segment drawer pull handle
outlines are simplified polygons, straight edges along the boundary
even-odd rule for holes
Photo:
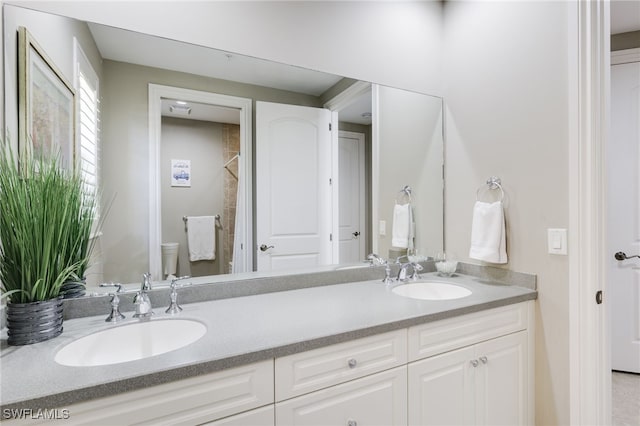
[[[488,362],[488,358],[486,356],[482,356],[481,358],[480,356],[480,360],[483,364],[487,364]]]
[[[347,425],[348,426],[357,426],[357,422],[354,420],[348,420]]]
[[[349,368],[355,368],[357,364],[357,362],[355,358],[352,358],[348,360],[348,364]],[[356,423],[354,421],[354,425],[349,424],[349,426],[355,426]]]
[[[473,367],[477,367],[479,364],[478,360],[474,360],[476,359],[470,361],[470,362]]]

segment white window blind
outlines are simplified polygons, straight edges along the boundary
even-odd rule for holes
[[[75,78],[77,113],[77,133],[78,141],[76,153],[77,164],[80,169],[85,185],[86,192],[98,194],[99,186],[100,135],[100,122],[99,79],[76,39],[75,46],[76,68]]]

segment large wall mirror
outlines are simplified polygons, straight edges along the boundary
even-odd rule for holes
[[[8,136],[18,135],[17,28],[26,27],[70,82],[96,82],[94,90],[99,100],[99,132],[96,173],[104,204],[109,204],[97,246],[96,261],[87,282],[137,282],[143,272],[152,271],[156,280],[175,275],[210,276],[212,281],[254,276],[361,264],[371,251],[387,258],[407,231],[415,250],[424,257],[443,250],[443,154],[442,98],[436,97],[230,53],[4,4],[5,94],[5,120]],[[172,250],[177,250],[176,271],[165,268]],[[411,201],[412,211],[409,222],[398,207]],[[82,157],[81,142],[76,147],[76,160]]]

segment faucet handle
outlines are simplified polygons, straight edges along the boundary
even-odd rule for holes
[[[421,279],[419,272],[423,270],[425,268],[417,262],[412,262],[411,265],[413,269],[413,270],[412,274],[410,278],[415,281]]]
[[[384,259],[378,255],[374,253],[372,253],[367,256],[367,260],[369,261],[371,266],[380,265],[386,265],[388,262]]]
[[[396,258],[395,260],[395,264],[400,265],[402,264],[401,259],[406,258],[408,260],[409,260],[407,255],[405,254],[406,255],[401,255]]]
[[[180,287],[186,285],[190,285],[190,283],[186,284],[183,284],[178,286],[177,282],[181,280],[183,280],[191,278],[191,276],[190,275],[186,275],[181,277],[173,278],[171,281],[170,287],[173,289],[177,287]]]
[[[122,284],[106,283],[102,283],[99,287],[117,287],[115,292],[109,294],[112,298],[110,303],[111,307],[111,312],[105,320],[105,322],[117,322],[124,319],[125,317],[119,310],[120,299],[118,295],[122,288]]]
[[[122,284],[118,283],[111,282],[107,283],[103,283],[99,284],[99,287],[116,287],[116,293],[118,293],[122,291]],[[113,293],[109,293],[110,295]]]
[[[141,290],[143,291],[147,290],[151,290],[151,274],[149,273],[144,273],[142,276]]]
[[[183,310],[179,305],[177,301],[177,295],[178,297],[177,291],[178,287],[181,287],[186,285],[190,285],[191,283],[184,284],[180,285],[177,284],[177,281],[185,279],[192,278],[189,276],[184,276],[172,279],[170,286],[171,290],[170,297],[170,306],[166,309],[165,313],[173,315],[178,313]]]

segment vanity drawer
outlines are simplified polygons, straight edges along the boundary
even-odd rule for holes
[[[253,364],[155,386],[76,404],[64,408],[68,409],[69,419],[60,421],[61,424],[96,425],[134,424],[145,425],[191,425],[204,423],[273,403],[273,360]]]
[[[406,329],[395,331],[313,350],[275,359],[275,389],[276,401],[280,401],[303,394],[401,365],[407,363],[407,338]]]
[[[365,425],[378,425],[393,426],[407,425],[407,366],[402,366],[345,383],[284,401],[275,404],[276,425],[280,426],[287,425],[303,426],[336,425],[352,426]]]
[[[526,329],[528,325],[529,315],[529,304],[526,302],[492,309],[434,322],[423,324],[409,328],[408,335],[408,357],[410,362],[449,351],[500,336]]]

